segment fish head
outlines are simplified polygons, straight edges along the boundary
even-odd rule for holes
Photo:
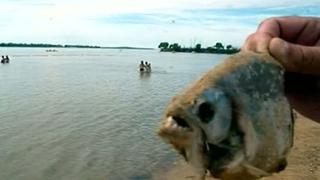
[[[159,135],[167,142],[171,144],[185,159],[188,162],[194,166],[200,177],[205,176],[206,170],[214,168],[216,172],[224,171],[222,170],[228,165],[234,156],[241,150],[242,144],[241,138],[242,134],[232,129],[232,103],[227,95],[223,91],[218,88],[211,87],[206,89],[194,96],[191,95],[186,97],[185,95],[175,97],[169,105],[166,112],[159,131]]]
[[[265,57],[250,54],[246,55],[240,54],[228,60],[223,64],[210,71],[183,92],[173,98],[166,109],[158,133],[165,141],[173,146],[195,169],[201,178],[205,177],[207,170],[215,177],[225,179],[254,179],[270,175],[274,172],[279,172],[285,168],[287,154],[292,145],[293,137],[293,124],[290,107],[284,95],[282,85],[283,81],[282,76],[283,71],[280,65],[271,61],[263,61]],[[261,83],[255,81],[266,81]]]

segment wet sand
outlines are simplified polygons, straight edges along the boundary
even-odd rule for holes
[[[295,128],[295,137],[294,146],[291,151],[288,158],[288,165],[285,170],[281,172],[270,177],[262,178],[264,180],[320,180],[320,124],[310,120],[298,114],[296,121]],[[177,180],[194,179],[194,173],[192,170],[192,168],[181,159],[177,162],[175,162],[172,168],[168,168],[168,170],[163,170],[155,173],[153,179],[158,180]],[[215,180],[211,177],[207,177],[208,180]]]

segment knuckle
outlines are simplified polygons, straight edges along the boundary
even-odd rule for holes
[[[260,28],[263,24],[272,23],[278,20],[274,17],[270,17],[265,19],[259,24],[259,26]]]
[[[252,40],[254,38],[255,34],[256,33],[253,33],[249,35],[246,40],[248,42]]]
[[[246,38],[246,39],[244,44],[242,48],[244,50],[252,50],[254,48],[255,40],[255,33],[251,34]]]

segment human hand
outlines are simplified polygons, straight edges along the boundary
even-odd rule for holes
[[[268,52],[283,65],[286,71],[285,82],[286,94],[293,108],[302,114],[316,121],[320,122],[320,18],[308,17],[279,17],[267,19],[261,23],[256,32],[250,35],[241,49],[247,51],[264,52]]]

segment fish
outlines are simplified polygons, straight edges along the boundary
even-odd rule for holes
[[[212,68],[195,82],[173,98],[166,107],[157,133],[165,142],[170,144],[195,170],[197,179],[205,179],[208,174],[216,178],[228,180],[233,179],[242,180],[258,179],[284,170],[287,164],[287,157],[293,145],[294,125],[293,111],[285,95],[284,78],[285,71],[282,65],[268,53],[240,52],[226,58],[223,62]]]

